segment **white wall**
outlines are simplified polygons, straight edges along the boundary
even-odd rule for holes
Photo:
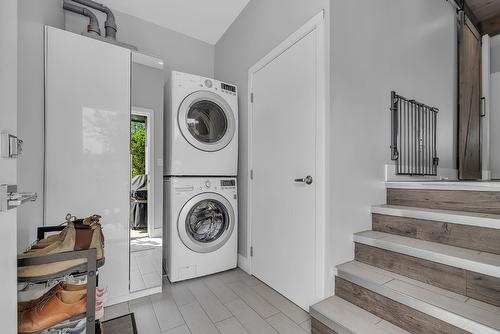
[[[35,203],[30,203],[19,210],[18,225],[18,246],[20,250],[25,249],[36,237],[36,227],[43,225],[43,126],[44,94],[43,86],[44,82],[43,43],[43,26],[48,25],[64,29],[66,24],[61,0],[18,0],[19,18],[19,134],[25,141],[25,153],[19,161],[19,183],[22,188],[38,192],[41,198]],[[214,73],[214,46],[204,42],[125,14],[115,11],[118,28],[118,39],[137,46],[140,52],[158,57],[165,62],[164,81],[168,78],[171,70],[178,70],[212,77]],[[86,20],[73,14],[67,14],[69,31],[81,33]],[[100,22],[104,22],[103,15],[99,12]],[[50,224],[61,223],[57,222],[47,222]],[[157,205],[158,209],[162,207]]]
[[[19,77],[18,88],[19,92],[18,101],[19,106],[18,121],[18,134],[24,141],[24,152],[18,163],[19,187],[26,191],[38,192],[39,198],[36,202],[27,204],[18,210],[18,249],[23,250],[36,239],[36,227],[42,225],[43,213],[43,168],[44,146],[43,142],[44,84],[44,25],[49,25],[63,29],[64,19],[62,11],[57,10],[61,5],[61,0],[18,0],[19,20],[18,24],[19,32],[19,54],[18,73]]]
[[[499,151],[500,143],[500,35],[498,35],[490,38],[490,70],[491,74],[490,79],[490,90],[489,109],[490,113],[489,117],[490,125],[490,141],[489,145],[490,151],[490,170],[492,179],[500,179],[500,155]]]
[[[239,253],[245,257],[247,256],[247,224],[246,220],[247,210],[248,154],[247,128],[248,120],[247,100],[248,88],[248,69],[280,43],[323,9],[328,13],[329,0],[321,0],[305,1],[299,0],[252,0],[246,7],[218,42],[215,47],[215,75],[217,79],[236,84],[239,90],[239,140],[240,144],[239,151],[239,174],[238,178],[239,192]]]
[[[0,96],[0,131],[7,131],[15,135],[17,127],[17,0],[1,0],[0,5],[0,51]],[[3,290],[0,300],[0,321],[2,328],[2,333],[17,333],[17,303],[16,286],[17,278],[16,215],[16,209],[6,212],[0,212],[0,223],[2,230],[0,237],[0,247],[1,257],[0,264],[2,271],[0,278],[0,284]],[[16,159],[0,159],[0,184],[17,184]]]
[[[438,119],[438,150],[441,168],[456,168],[456,29],[454,11],[446,0],[342,0],[316,1],[252,0],[215,46],[215,74],[218,79],[236,83],[240,90],[240,155],[239,159],[240,213],[239,254],[246,256],[247,175],[248,171],[247,114],[247,71],[251,66],[323,8],[327,9],[327,15],[330,25],[331,78],[328,146],[330,177],[327,186],[330,191],[327,218],[327,269],[353,258],[352,233],[371,228],[370,205],[385,203],[384,176],[384,165],[390,163],[390,92],[395,89],[401,94],[440,108]]]

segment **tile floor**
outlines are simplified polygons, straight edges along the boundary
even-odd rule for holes
[[[138,250],[131,252],[130,259],[130,291],[137,291],[149,288],[160,286],[162,282],[162,272],[161,270],[162,266],[161,262],[162,258],[162,248],[160,247]]]
[[[134,312],[139,334],[265,334],[269,333],[278,334],[301,334],[310,333],[310,319],[309,314],[257,279],[238,269],[188,281],[171,284],[165,278],[163,288],[163,293],[112,306],[105,309],[105,319],[111,319],[130,312]]]

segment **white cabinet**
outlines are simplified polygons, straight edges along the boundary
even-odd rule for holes
[[[104,234],[106,263],[100,273],[99,282],[101,286],[108,286],[110,302],[129,299],[129,244],[130,166],[131,54],[130,50],[47,26],[45,36],[46,54],[45,115],[45,225],[60,224],[68,212],[80,217],[88,216],[95,213],[101,215]]]

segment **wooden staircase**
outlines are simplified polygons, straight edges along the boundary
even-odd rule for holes
[[[484,183],[434,182],[425,183],[409,182],[387,183],[387,205],[373,206],[372,211],[372,230],[354,234],[355,250],[355,260],[338,266],[335,281],[335,295],[311,307],[312,334],[343,334],[347,333],[366,334],[399,334],[403,333],[426,334],[468,333],[487,334],[500,334],[500,185]]]

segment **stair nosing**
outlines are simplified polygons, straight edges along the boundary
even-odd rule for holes
[[[333,315],[333,319],[327,315],[316,309],[318,305],[323,303],[332,301],[336,303],[342,302],[350,305],[354,308],[367,315],[376,318],[378,322],[372,323],[365,318],[360,318],[361,321],[365,321],[368,326],[375,328],[381,333],[385,333],[390,334],[387,330],[378,326],[378,324],[384,320],[380,318],[363,309],[337,296],[332,296],[310,307],[310,313],[311,317],[321,322],[326,326],[339,334],[363,334],[353,329],[349,328],[349,325],[343,323],[344,319],[340,319],[338,314]],[[410,334],[403,330],[401,331]]]
[[[498,278],[500,278],[500,255],[473,250],[417,239],[382,232],[370,231],[365,231],[354,234],[354,242],[355,242],[414,257],[442,264]],[[476,259],[461,257],[452,253],[458,251],[467,254],[468,256]],[[487,261],[487,257],[498,261],[498,265]],[[440,250],[430,250],[431,246]],[[478,257],[484,257],[483,261],[479,261]]]
[[[498,215],[483,213],[467,212],[450,210],[432,209],[405,206],[389,205],[376,205],[371,207],[371,213],[392,216],[435,221],[453,224],[489,228],[500,229],[500,215]]]
[[[492,182],[470,181],[466,182],[460,181],[386,181],[385,185],[387,189],[399,189],[422,190],[434,190],[457,191],[472,191],[495,192],[500,192],[500,182]]]
[[[397,278],[398,275],[382,269],[355,261],[353,261],[337,266],[339,277],[357,285],[421,312],[457,327],[479,334],[500,334],[500,328],[492,327],[493,325],[484,323],[477,319],[456,313],[442,306],[431,304],[431,302],[393,289],[385,285],[395,280],[408,284],[413,285],[419,289],[424,289],[433,292],[432,289],[440,289],[435,287],[429,286],[429,290],[421,286],[429,285],[421,282],[417,285],[411,283],[412,279],[408,278],[404,280]],[[358,265],[360,264],[364,267],[373,268],[374,272],[380,275],[384,275],[394,278],[385,283],[381,284],[367,278],[359,277],[345,269],[345,266],[350,264]],[[459,303],[459,301],[443,294],[441,298],[449,298],[452,303]],[[471,308],[476,306],[467,305],[464,301],[462,306]],[[485,311],[480,309],[477,311]]]

